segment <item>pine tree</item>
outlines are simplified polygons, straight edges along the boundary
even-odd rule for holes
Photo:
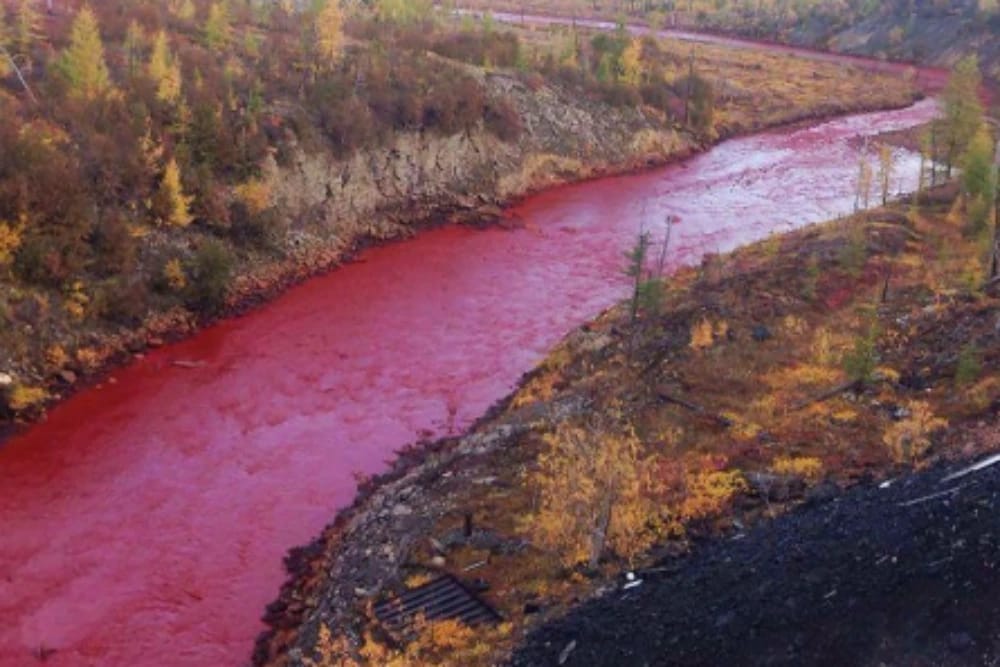
[[[180,98],[181,90],[181,72],[178,64],[170,51],[165,31],[160,30],[154,39],[148,71],[150,76],[157,85],[157,98],[163,102],[174,103]]]
[[[210,7],[205,26],[205,40],[208,47],[217,50],[224,48],[228,43],[230,39],[230,21],[228,9],[224,1],[214,2]]]
[[[84,5],[75,17],[71,27],[70,44],[61,56],[60,67],[69,84],[73,95],[83,99],[93,99],[111,91],[111,83],[104,57],[104,51],[96,17],[88,5]]]
[[[988,129],[985,125],[981,125],[969,145],[962,158],[962,180],[965,194],[971,198],[991,195],[993,187],[993,158],[994,144]]]
[[[334,65],[339,58],[343,45],[343,14],[339,4],[339,0],[327,0],[317,15],[314,24],[317,55],[321,63],[326,66]]]
[[[37,0],[19,0],[16,24],[16,48],[20,54],[30,55],[36,42],[42,38],[44,24],[43,17],[37,6]]]
[[[961,164],[963,172],[961,177],[968,216],[966,231],[975,236],[981,234],[989,228],[990,219],[994,213],[995,199],[994,142],[985,124],[980,127],[962,158]]]
[[[158,193],[166,209],[166,218],[164,222],[169,225],[177,227],[187,227],[193,219],[189,209],[192,199],[184,194],[181,179],[180,169],[175,159],[171,158],[166,164]]]

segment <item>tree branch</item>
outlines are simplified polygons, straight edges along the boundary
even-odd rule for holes
[[[29,86],[9,51],[0,44],[0,55],[4,56],[14,70],[21,84],[34,104],[38,104],[38,100]]]

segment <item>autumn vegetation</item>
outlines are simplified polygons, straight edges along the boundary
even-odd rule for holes
[[[346,162],[363,151],[379,151],[402,135],[440,138],[482,132],[509,146],[527,142],[524,116],[490,80],[502,76],[533,92],[552,87],[609,113],[638,113],[643,122],[683,138],[677,146],[704,144],[734,133],[840,111],[904,104],[914,98],[913,85],[821,63],[633,37],[621,29],[600,34],[570,27],[533,30],[507,28],[489,19],[452,18],[415,0],[384,0],[370,5],[212,2],[208,0],[147,1],[118,5],[57,2],[50,11],[38,0],[0,2],[0,306],[0,419],[36,417],[46,401],[83,377],[140,349],[144,343],[192,331],[200,322],[257,297],[271,273],[290,272],[307,251],[315,251],[317,268],[328,268],[344,250],[335,230],[317,234],[316,247],[301,248],[302,230],[322,227],[316,213],[290,216],[273,177],[309,156],[322,155]]]
[[[417,541],[407,535],[406,562],[381,594],[415,585],[444,562],[451,573],[471,569],[506,622],[497,629],[476,629],[463,639],[457,628],[426,629],[410,639],[367,633],[360,644],[342,635],[345,628],[321,626],[322,641],[312,644],[317,664],[362,664],[376,650],[385,664],[417,665],[433,656],[434,664],[495,665],[530,628],[613,583],[623,570],[639,570],[666,556],[684,553],[698,538],[742,531],[746,525],[857,481],[890,477],[946,459],[971,457],[996,447],[995,413],[1000,406],[1000,362],[996,316],[1000,298],[996,276],[997,222],[993,139],[976,98],[975,60],[958,65],[943,99],[941,118],[931,125],[863,147],[879,165],[858,179],[873,193],[851,217],[768,239],[665,278],[657,258],[670,237],[659,239],[642,229],[622,268],[633,285],[631,297],[568,336],[523,382],[502,408],[477,425],[471,439],[509,429],[514,435],[493,449],[479,445],[471,453],[425,469],[421,491],[432,509]],[[920,192],[894,203],[885,193],[884,174],[894,169],[888,145],[900,142],[929,151],[921,167]],[[361,607],[351,613],[356,627],[378,628],[372,616]],[[961,178],[947,178],[947,161],[964,166]],[[473,526],[479,538],[444,540]],[[456,644],[442,651],[441,636]]]

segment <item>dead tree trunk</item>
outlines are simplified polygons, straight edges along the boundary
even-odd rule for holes
[[[26,81],[20,69],[17,65],[14,59],[6,48],[0,45],[0,56],[7,60],[10,65],[13,69],[19,81],[33,103],[37,105],[38,101],[30,87]]]

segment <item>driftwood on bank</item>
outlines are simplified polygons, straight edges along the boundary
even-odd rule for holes
[[[699,405],[679,397],[661,387],[657,389],[657,395],[659,399],[667,403],[675,404],[696,414],[704,416],[710,419],[719,425],[727,428],[732,426],[732,421],[718,414],[714,413]]]
[[[798,411],[817,403],[823,402],[850,390],[857,388],[861,385],[861,380],[854,379],[836,386],[816,396],[804,400],[792,406],[792,411]]]

